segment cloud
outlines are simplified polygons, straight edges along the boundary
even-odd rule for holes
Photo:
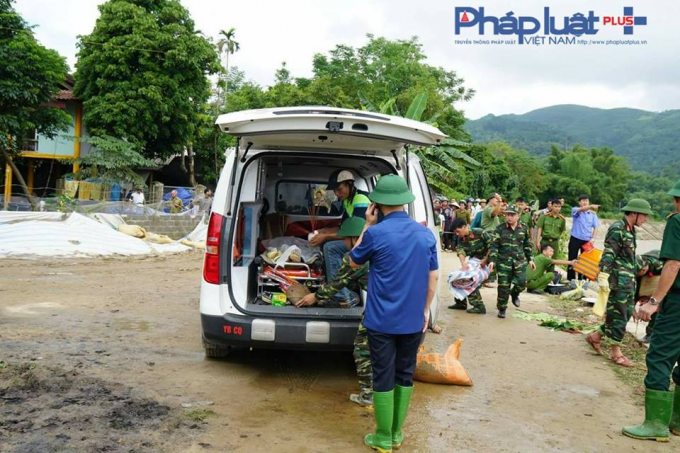
[[[200,30],[207,35],[216,37],[220,29],[234,28],[242,49],[229,62],[246,72],[247,77],[263,85],[271,84],[276,70],[284,60],[295,77],[311,76],[313,53],[326,53],[338,44],[364,45],[367,32],[393,39],[407,39],[418,34],[430,64],[456,71],[478,94],[472,101],[458,105],[472,119],[488,114],[521,113],[535,108],[562,103],[575,103],[604,108],[624,106],[658,111],[680,107],[680,89],[676,88],[680,75],[676,27],[673,18],[680,16],[680,2],[634,2],[630,0],[560,0],[516,0],[511,4],[503,0],[448,2],[437,0],[376,0],[370,1],[346,0],[341,3],[309,0],[252,0],[248,2],[213,0],[183,0]],[[527,45],[479,46],[455,45],[455,39],[478,37],[476,31],[466,29],[461,37],[454,34],[454,6],[484,6],[487,14],[501,16],[511,9],[517,15],[541,16],[545,6],[549,5],[554,16],[561,17],[592,10],[599,16],[622,14],[623,8],[633,4],[636,15],[648,16],[648,26],[636,27],[634,38],[648,40],[646,46],[535,46]],[[67,56],[70,66],[74,66],[76,35],[90,33],[98,16],[96,0],[57,2],[50,0],[22,0],[14,5],[30,23],[39,25],[35,33],[43,44]],[[620,30],[602,28],[598,38],[623,38]]]

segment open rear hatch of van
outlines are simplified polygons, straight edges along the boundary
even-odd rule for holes
[[[357,178],[357,187],[370,191],[376,176],[401,170],[403,149],[406,145],[431,146],[441,143],[446,136],[435,128],[422,123],[398,117],[352,110],[323,107],[292,107],[244,111],[221,115],[215,123],[224,131],[239,138],[239,145],[229,164],[234,165],[227,208],[226,231],[231,232],[225,243],[227,289],[233,305],[240,311],[252,315],[275,314],[282,317],[357,318],[363,311],[363,307],[341,308],[336,305],[297,308],[288,302],[279,306],[287,284],[298,282],[313,292],[327,279],[323,262],[314,262],[303,255],[280,267],[273,264],[286,249],[297,241],[306,241],[308,232],[326,225],[339,226],[341,214],[332,191],[325,188],[330,173],[336,169],[351,169]]]
[[[446,136],[436,128],[420,122],[398,117],[369,112],[345,109],[324,107],[290,107],[242,111],[230,113],[219,116],[216,123],[222,131],[238,137],[244,137],[246,142],[251,142],[253,149],[270,150],[282,149],[297,150],[338,150],[385,156],[389,156],[400,152],[405,145],[433,146],[441,143]]]

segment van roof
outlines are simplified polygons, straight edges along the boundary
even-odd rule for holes
[[[424,123],[400,117],[365,111],[321,106],[300,106],[239,111],[220,115],[215,122],[222,131],[238,137],[248,137],[248,142],[252,142],[255,149],[330,149],[359,151],[370,151],[382,154],[388,154],[394,150],[398,152],[407,144],[422,146],[432,146],[441,143],[446,135],[436,128]]]

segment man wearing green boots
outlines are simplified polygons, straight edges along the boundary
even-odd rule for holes
[[[402,429],[408,410],[413,389],[413,373],[415,369],[417,352],[429,318],[429,308],[437,287],[438,275],[437,243],[434,235],[429,229],[410,218],[402,207],[415,199],[404,179],[396,175],[387,175],[380,178],[369,198],[373,202],[366,212],[366,224],[362,235],[350,254],[350,264],[355,269],[370,261],[367,299],[363,323],[367,331],[373,374],[373,397],[376,431],[365,436],[364,444],[381,453],[388,453],[400,447],[404,438]],[[377,224],[378,208],[385,217]]]
[[[669,441],[669,431],[674,434],[680,436],[680,223],[680,180],[669,193],[675,198],[676,213],[668,219],[664,233],[660,255],[664,265],[657,288],[647,304],[643,305],[636,317],[648,322],[654,313],[658,313],[646,360],[648,372],[645,381],[646,392],[645,403],[645,419],[642,424],[623,428],[623,434],[632,438],[665,442]],[[675,392],[669,392],[669,377],[671,373],[675,386]]]

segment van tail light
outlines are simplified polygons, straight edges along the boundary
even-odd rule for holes
[[[422,221],[418,223],[420,223],[420,224],[427,227],[428,225],[427,226],[427,221]]]
[[[215,284],[219,284],[220,274],[220,254],[221,232],[223,220],[223,216],[213,212],[210,217],[206,241],[206,251],[204,260],[203,273],[204,280],[209,283]]]

